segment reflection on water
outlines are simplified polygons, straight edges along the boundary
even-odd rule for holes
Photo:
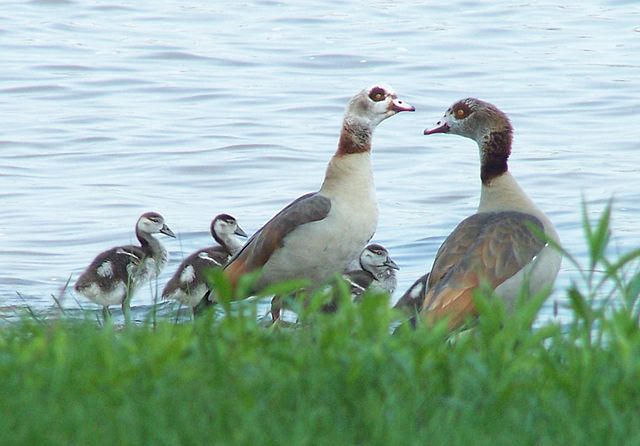
[[[111,246],[132,242],[136,216],[151,209],[162,213],[179,238],[164,242],[174,259],[160,279],[161,287],[183,256],[209,242],[208,223],[218,212],[231,212],[250,233],[293,198],[318,188],[327,162],[336,145],[343,108],[354,92],[375,82],[389,82],[418,112],[382,123],[374,139],[374,162],[381,218],[375,240],[386,246],[400,266],[398,295],[429,267],[437,248],[449,231],[476,208],[479,188],[477,150],[472,142],[451,136],[423,137],[422,129],[433,124],[453,100],[470,95],[489,100],[509,113],[517,130],[511,169],[527,191],[555,222],[566,248],[582,260],[586,255],[580,224],[580,200],[585,196],[595,217],[611,196],[615,196],[614,233],[620,250],[638,246],[638,176],[640,32],[640,8],[633,2],[552,2],[433,3],[415,2],[324,2],[299,6],[293,2],[168,2],[127,6],[69,1],[40,0],[10,4],[12,14],[0,20],[2,40],[0,166],[0,308],[31,307],[44,310],[54,306],[52,298],[70,277],[73,281],[95,254]],[[146,308],[153,302],[152,291],[140,290],[132,305]],[[565,261],[558,287],[566,286],[575,273]],[[69,295],[64,299],[65,308],[94,307]]]

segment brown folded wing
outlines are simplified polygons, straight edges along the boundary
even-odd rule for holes
[[[454,328],[460,325],[466,317],[476,315],[476,310],[472,298],[474,290],[484,281],[495,288],[518,272],[540,252],[546,243],[535,233],[543,231],[543,226],[537,218],[527,214],[516,212],[492,212],[476,214],[462,221],[444,242],[438,252],[430,274],[428,290],[421,312],[422,318],[430,322],[449,316],[449,327]]]
[[[299,226],[312,222],[324,219],[328,214],[331,207],[331,202],[328,198],[316,193],[309,193],[295,200],[277,214],[249,239],[243,248],[230,261],[225,269],[225,275],[234,286],[241,275],[255,270],[264,266],[275,251],[283,246],[285,237]]]

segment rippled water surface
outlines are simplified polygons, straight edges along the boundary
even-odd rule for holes
[[[497,104],[511,116],[516,132],[510,168],[527,192],[555,222],[566,249],[584,261],[586,254],[580,223],[580,202],[585,197],[594,216],[615,196],[614,244],[622,251],[639,246],[640,140],[640,7],[636,1],[511,1],[475,2],[357,1],[351,2],[203,1],[125,2],[54,0],[4,2],[0,23],[0,167],[0,305],[4,312],[27,304],[46,311],[69,276],[73,281],[100,250],[133,241],[133,226],[140,213],[152,209],[162,213],[179,239],[164,241],[173,258],[159,281],[164,284],[184,254],[209,243],[209,220],[220,211],[234,214],[247,232],[253,232],[290,200],[319,187],[326,163],[335,149],[344,107],[351,96],[371,83],[386,82],[418,110],[391,118],[379,127],[374,138],[374,164],[381,216],[375,240],[385,245],[401,268],[397,296],[430,267],[436,249],[453,227],[476,208],[479,190],[477,149],[472,141],[449,135],[423,136],[421,131],[434,123],[454,100],[473,95]],[[565,261],[555,297],[562,303],[563,289],[577,274]],[[148,287],[137,294],[132,305],[143,308],[153,301]],[[72,293],[67,293],[64,306],[78,308]]]

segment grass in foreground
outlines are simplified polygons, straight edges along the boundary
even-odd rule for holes
[[[301,325],[292,329],[260,327],[252,311],[235,311],[219,321],[203,318],[194,324],[174,324],[168,320],[118,331],[109,326],[100,329],[92,322],[53,321],[45,324],[29,319],[0,329],[0,444],[120,444],[313,445],[477,445],[640,444],[640,337],[637,298],[640,291],[636,252],[609,262],[606,256],[608,214],[590,229],[591,271],[602,270],[598,278],[588,273],[568,291],[576,318],[566,327],[551,323],[533,331],[531,327],[544,298],[540,295],[523,304],[516,315],[506,316],[501,305],[478,295],[481,316],[474,330],[448,339],[443,325],[390,335],[389,326],[397,314],[389,310],[386,296],[369,296],[360,306],[344,305],[334,316],[303,310]],[[600,297],[605,287],[621,304],[604,306]]]

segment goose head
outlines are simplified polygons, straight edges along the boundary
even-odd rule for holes
[[[374,129],[384,120],[400,112],[407,111],[415,111],[414,107],[399,99],[391,87],[382,85],[375,85],[361,91],[352,98],[348,104],[346,110],[339,142],[338,155],[367,152],[371,151],[371,140]]]
[[[466,98],[456,102],[446,110],[443,118],[437,122],[435,127],[424,131],[425,135],[440,133],[450,133],[473,139],[478,144],[481,162],[481,177],[483,184],[490,184],[492,179],[508,171],[507,161],[510,156],[513,136],[513,128],[506,114],[492,104],[475,98]]]
[[[241,242],[236,237],[248,237],[244,230],[240,227],[236,219],[232,216],[228,214],[218,214],[213,220],[210,228],[213,238],[222,246],[228,248],[232,251],[236,248],[243,246]]]
[[[379,124],[386,119],[400,112],[407,111],[415,111],[416,108],[398,98],[395,92],[391,87],[381,84],[377,84],[363,90],[353,97],[349,103],[345,115],[347,120],[359,123],[361,125],[366,125],[371,131]]]
[[[379,278],[383,277],[385,273],[388,275],[394,270],[398,270],[399,268],[397,264],[391,259],[386,248],[378,244],[370,244],[361,253],[359,261],[362,269],[371,273],[374,277]]]
[[[507,133],[510,137],[512,133],[512,127],[508,118],[502,111],[492,104],[475,98],[466,98],[456,102],[446,110],[443,118],[437,122],[435,127],[425,130],[423,134],[428,135],[438,133],[451,133],[472,139],[481,145],[489,138],[492,133]]]
[[[146,212],[140,216],[137,222],[136,228],[138,233],[145,234],[150,234],[161,233],[171,237],[175,238],[175,235],[171,229],[165,224],[165,220],[159,213],[155,212]]]

